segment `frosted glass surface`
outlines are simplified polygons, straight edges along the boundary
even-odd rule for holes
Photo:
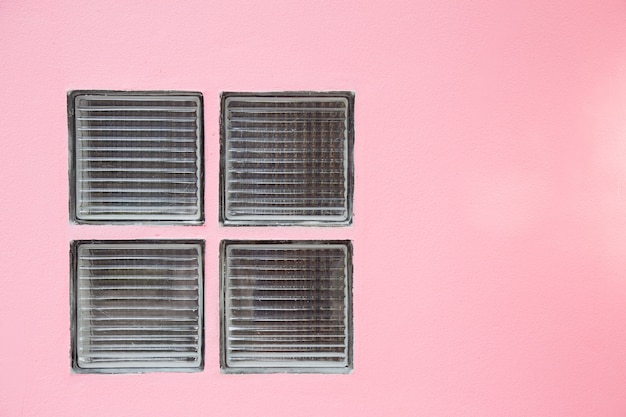
[[[348,256],[349,248],[348,244],[272,243],[231,243],[225,246],[223,256],[223,308],[225,315],[223,323],[223,368],[228,372],[348,372],[351,366],[350,287]]]
[[[202,252],[200,244],[188,243],[161,243],[103,242],[79,243],[76,249],[75,272],[73,287],[75,302],[74,320],[75,368],[86,370],[132,371],[139,369],[180,369],[197,368],[201,365],[202,323]]]

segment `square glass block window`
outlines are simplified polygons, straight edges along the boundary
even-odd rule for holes
[[[203,261],[204,243],[200,241],[74,241],[71,248],[72,270],[71,300],[72,344],[72,366],[76,373],[112,373],[166,371],[197,371],[203,368]]]
[[[221,127],[221,196],[220,221],[225,225],[346,225],[352,222],[353,164],[354,130],[353,126],[354,94],[350,92],[327,92],[323,93],[223,93]]]
[[[352,305],[351,301],[352,247],[350,241],[305,241],[273,242],[223,241],[221,251],[221,339],[221,366],[224,373],[265,373],[284,372],[307,373],[349,373],[352,368]]]
[[[177,223],[198,224],[203,222],[203,156],[202,97],[200,93],[182,92],[141,92],[73,91],[68,96],[71,157],[71,216],[73,221],[80,223]]]

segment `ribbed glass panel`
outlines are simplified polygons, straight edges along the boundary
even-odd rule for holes
[[[169,93],[138,94],[132,93],[92,93],[74,93],[70,105],[74,107],[70,111],[73,136],[75,182],[74,187],[74,208],[76,220],[82,222],[156,222],[161,221],[198,223],[202,221],[202,152],[201,99],[199,95],[177,95]]]
[[[224,242],[222,250],[222,306],[224,314],[222,325],[222,366],[225,372],[349,372],[351,368],[351,247],[349,242],[298,242],[284,243],[262,242],[253,243],[239,242]]]
[[[202,242],[177,243],[173,242],[90,241],[74,243],[73,318],[73,353],[74,367],[77,371],[90,372],[128,372],[160,370],[178,370],[187,371],[201,368],[202,362],[203,325],[202,288],[203,277]]]
[[[226,92],[223,99],[223,144],[222,148],[223,170],[223,198],[222,217],[225,224],[345,224],[351,221],[352,147],[352,95],[347,93],[315,96],[249,96]]]

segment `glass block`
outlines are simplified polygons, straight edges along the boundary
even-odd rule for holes
[[[200,241],[74,241],[72,245],[72,312],[72,364],[74,371],[82,373],[115,373],[161,371],[197,371],[203,368],[203,261],[204,243]]]
[[[324,93],[222,93],[221,157],[221,200],[220,221],[226,225],[319,225],[338,226],[350,224],[352,220],[353,156],[354,129],[353,124],[354,94],[349,92],[328,92]]]
[[[71,152],[71,219],[79,223],[177,223],[198,224],[203,222],[202,97],[200,93],[177,92],[132,92],[74,91],[69,94],[68,101]]]
[[[349,373],[352,368],[352,305],[351,301],[352,247],[350,241],[291,241],[287,242],[263,241],[223,241],[221,251],[221,306],[222,310],[221,333],[221,366],[224,373],[271,373],[282,372],[305,373]]]

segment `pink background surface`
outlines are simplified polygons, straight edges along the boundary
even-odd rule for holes
[[[0,0],[0,230],[3,239],[0,248],[0,416],[15,416],[476,416],[623,417],[626,413],[626,3],[622,0],[499,1],[495,0],[331,1],[102,1],[96,2]],[[76,226],[68,223],[66,92],[71,89],[175,89],[203,91],[205,101],[206,141],[206,225],[199,227]],[[356,91],[356,178],[354,226],[346,228],[222,228],[217,223],[219,92],[226,91],[327,90]],[[161,238],[206,239],[206,369],[197,374],[71,375],[69,355],[69,241],[73,239]],[[350,375],[220,375],[218,357],[218,243],[222,239],[352,239],[354,243],[355,371]]]

